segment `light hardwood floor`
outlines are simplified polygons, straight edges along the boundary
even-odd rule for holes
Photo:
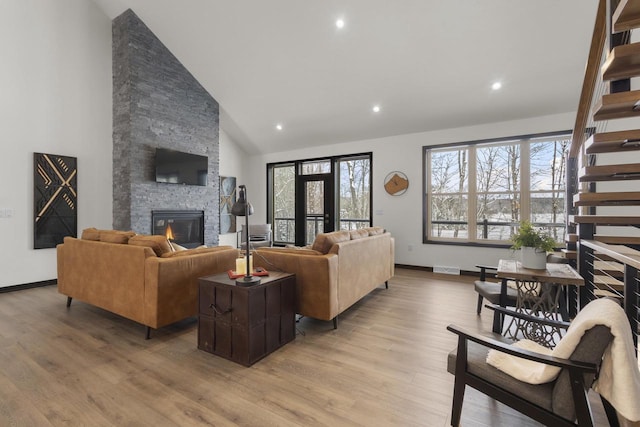
[[[193,319],[152,332],[152,339],[145,341],[143,326],[76,300],[67,310],[65,297],[54,286],[0,294],[0,426],[433,426],[449,426],[453,379],[446,371],[446,355],[455,345],[456,337],[445,329],[450,322],[470,328],[490,328],[490,312],[475,316],[476,295],[470,277],[443,276],[415,270],[397,269],[388,290],[381,286],[341,316],[338,330],[332,330],[332,323],[305,318],[298,323],[296,340],[248,368],[196,349],[197,322]],[[462,418],[463,426],[535,426],[540,425],[468,388]],[[593,399],[597,425],[607,425],[599,402]]]

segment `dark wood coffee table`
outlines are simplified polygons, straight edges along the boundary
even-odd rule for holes
[[[270,271],[269,276],[261,277],[261,283],[253,286],[236,286],[235,279],[230,279],[226,273],[202,277],[199,282],[198,348],[205,351],[247,366],[251,365],[295,338],[295,274]]]

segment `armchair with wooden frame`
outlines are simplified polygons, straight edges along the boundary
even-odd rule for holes
[[[447,371],[455,375],[451,422],[451,426],[458,426],[460,422],[465,389],[467,385],[546,425],[553,426],[594,426],[587,394],[598,373],[604,352],[613,338],[608,326],[597,325],[586,331],[568,359],[563,359],[533,352],[513,346],[513,342],[498,334],[494,333],[483,335],[467,331],[450,324],[447,329],[459,336],[457,348],[448,355]],[[553,382],[535,385],[523,382],[501,371],[487,363],[487,353],[490,348],[516,357],[549,365],[560,367],[561,371]],[[564,328],[568,327],[569,323],[542,319],[494,305],[486,307],[499,311],[503,315],[514,316],[543,325]],[[601,398],[611,427],[618,425],[615,409],[603,398]]]

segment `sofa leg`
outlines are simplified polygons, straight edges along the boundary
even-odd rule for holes
[[[388,289],[389,288],[388,281],[385,281],[385,288]]]
[[[150,338],[151,328],[148,326],[146,326],[145,336],[145,340],[151,339]]]
[[[333,318],[333,328],[336,329],[337,329],[338,325],[338,318],[337,316]]]
[[[67,301],[66,306],[68,309],[70,306],[72,301],[72,297],[67,297]]]

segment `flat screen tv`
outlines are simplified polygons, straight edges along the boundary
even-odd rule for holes
[[[160,148],[156,148],[155,164],[156,168],[156,182],[187,185],[207,186],[208,164],[208,157],[172,150]]]

